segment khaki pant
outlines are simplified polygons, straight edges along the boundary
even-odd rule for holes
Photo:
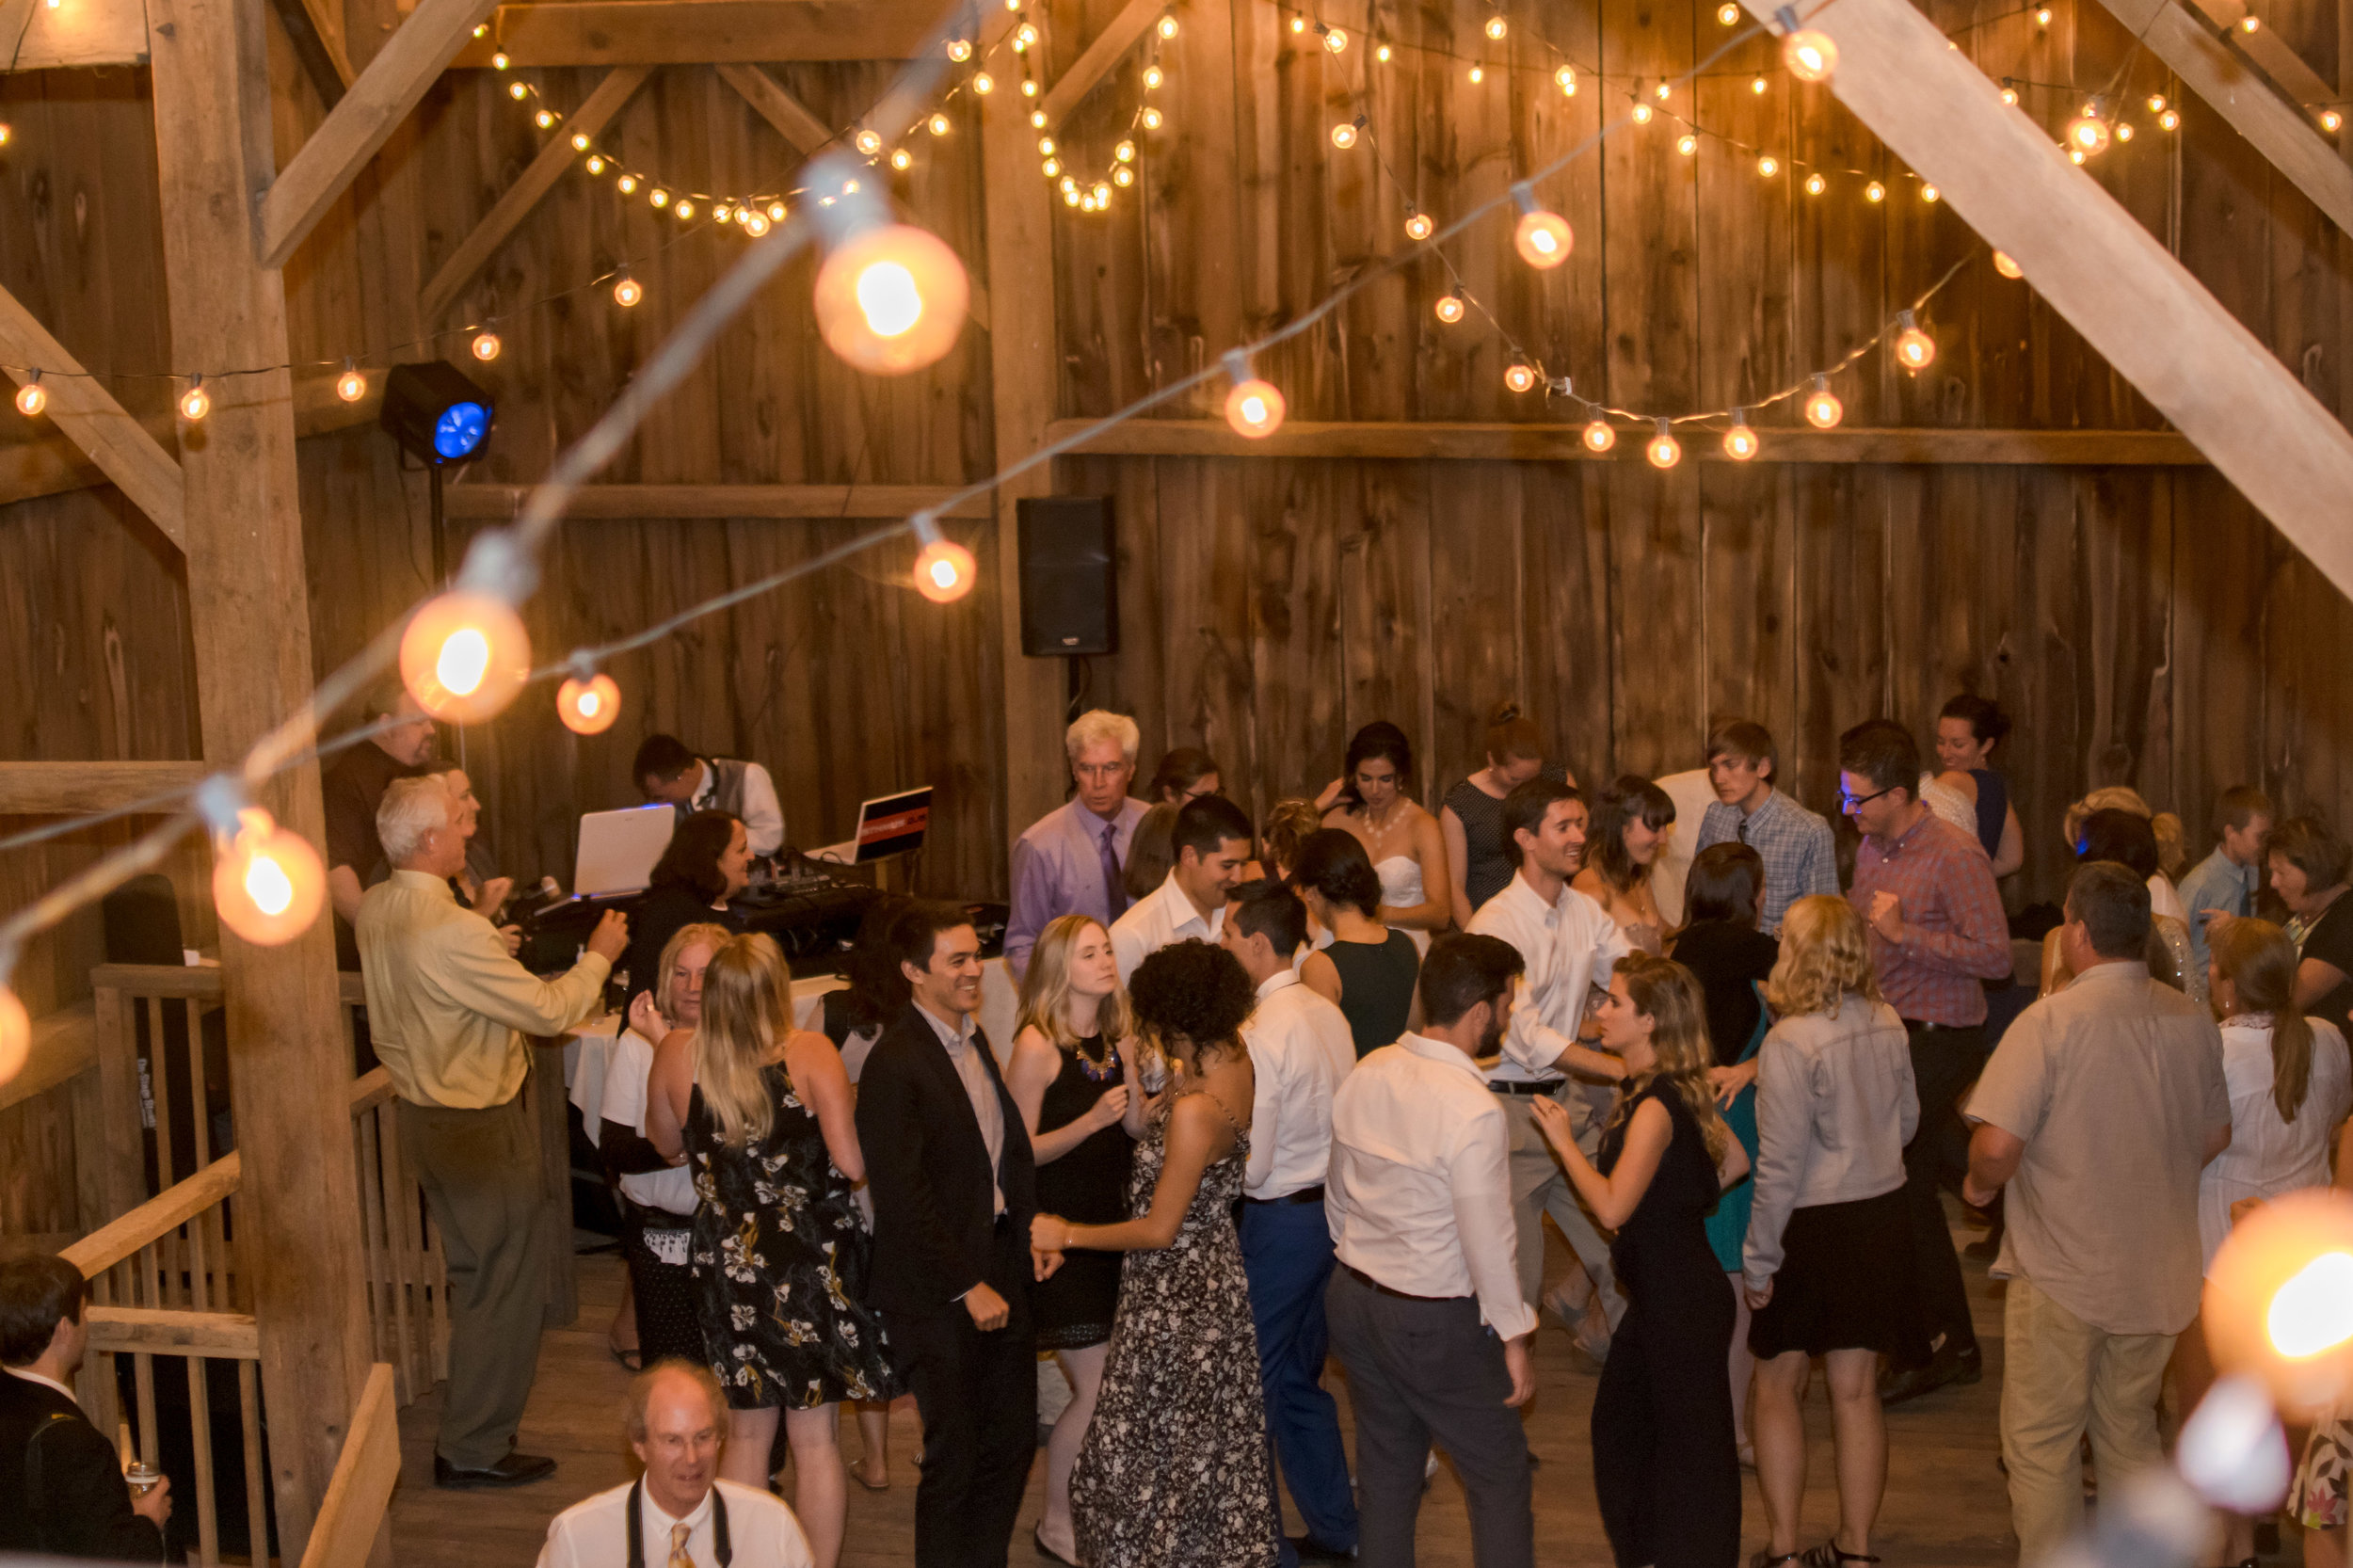
[[[536,1373],[548,1287],[538,1141],[519,1096],[506,1104],[481,1110],[461,1110],[398,1102],[401,1142],[444,1245],[451,1315],[449,1370],[436,1453],[459,1469],[488,1468],[510,1452]]]
[[[2083,1528],[2085,1518],[2078,1451],[2088,1430],[2102,1494],[2111,1496],[2133,1471],[2162,1462],[2156,1410],[2162,1378],[2177,1336],[2166,1334],[2115,1335],[2089,1325],[2020,1276],[2007,1283],[2001,1432],[2021,1562],[2035,1563]]]
[[[1505,1112],[1509,1143],[1508,1165],[1516,1234],[1516,1258],[1524,1299],[1532,1305],[1538,1302],[1543,1288],[1544,1256],[1543,1218],[1549,1213],[1601,1294],[1609,1324],[1614,1329],[1626,1308],[1626,1300],[1615,1287],[1607,1240],[1578,1201],[1573,1186],[1537,1128],[1530,1108],[1530,1096],[1497,1095]],[[1577,1132],[1577,1145],[1591,1157],[1599,1144],[1599,1121],[1588,1117]],[[1577,1115],[1577,1102],[1556,1094]]]

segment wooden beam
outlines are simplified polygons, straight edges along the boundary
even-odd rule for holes
[[[191,788],[206,775],[204,764],[193,761],[62,760],[0,762],[0,815],[60,815],[114,809],[172,790]]]
[[[834,139],[840,133],[828,127],[759,65],[723,61],[716,66],[717,73],[803,156],[810,155]]]
[[[0,47],[7,48],[0,69],[19,71],[139,65],[148,59],[148,21],[138,0],[78,0],[54,8],[40,0],[0,0]]]
[[[1048,126],[1057,128],[1167,8],[1167,0],[1129,0],[1046,93],[1040,104]]]
[[[0,288],[0,361],[40,370],[48,399],[45,416],[184,552],[186,547],[181,469],[160,443],[113,398],[13,296]],[[32,377],[26,373],[9,369],[6,374],[20,386]]]
[[[2170,67],[2183,83],[2218,114],[2343,231],[2353,233],[2353,172],[2320,134],[2306,112],[2288,101],[2196,16],[2169,0],[2101,0],[2108,10]]]
[[[619,519],[880,519],[907,516],[923,508],[940,509],[956,490],[947,486],[670,485],[603,484],[582,487],[567,504],[566,515],[575,518]],[[506,520],[518,516],[533,487],[462,483],[444,491],[447,517],[472,520]],[[985,494],[948,509],[943,515],[959,518],[992,517],[993,504]]]
[[[1076,449],[1089,455],[1127,456],[1589,461],[1642,460],[1641,442],[1624,439],[1610,454],[1599,457],[1582,446],[1580,426],[1498,423],[1289,422],[1271,438],[1244,439],[1220,420],[1139,419],[1128,421]],[[1758,462],[2095,466],[2205,466],[2207,460],[2185,436],[2166,431],[1933,428],[1765,428]],[[1730,461],[1711,436],[1686,432],[1686,453],[1701,461]],[[1048,429],[1052,440],[1067,440],[1086,430],[1091,420],[1057,420]]]
[[[98,1229],[62,1253],[63,1258],[88,1278],[134,1255],[147,1244],[240,1191],[243,1185],[241,1154],[233,1150]]]
[[[401,1460],[392,1367],[379,1362],[371,1368],[308,1546],[300,1560],[302,1568],[342,1568],[369,1560],[384,1526],[386,1512],[400,1473]]]
[[[256,215],[256,250],[263,268],[279,269],[424,93],[491,9],[495,0],[420,0],[413,10],[263,195]]]
[[[325,0],[273,0],[273,8],[284,27],[296,55],[327,108],[331,111],[341,101],[354,81],[354,72],[346,56],[340,16]]]
[[[2229,39],[2230,45],[2255,64],[2292,101],[2301,105],[2321,105],[2338,102],[2342,95],[2306,62],[2280,33],[2262,23],[2252,34],[2244,30],[2243,22],[2250,12],[2244,0],[2190,0],[2196,10]]]
[[[92,1304],[86,1309],[90,1351],[120,1353],[141,1352],[245,1360],[260,1359],[257,1321],[250,1314],[108,1306]]]
[[[578,0],[574,3],[501,5],[492,19],[488,37],[469,44],[452,64],[459,68],[489,68],[491,54],[503,48],[518,68],[905,59],[927,42],[942,10],[936,0]]]
[[[2040,295],[2202,452],[2342,591],[2353,596],[2353,528],[2346,527],[2345,497],[2353,494],[2353,436],[2125,210],[2061,152],[2026,113],[2002,104],[1997,88],[1905,0],[1844,0],[1808,18],[1838,45],[1840,61],[1831,88],[1850,110],[1988,241],[2012,256]],[[1761,22],[1773,16],[1772,0],[1741,0]]]
[[[551,138],[517,180],[467,235],[429,280],[422,296],[420,319],[429,329],[557,181],[571,168],[578,155],[569,145],[569,134],[599,135],[649,75],[651,67],[624,65],[610,72],[567,121],[569,132]]]
[[[0,1083],[0,1112],[70,1082],[94,1066],[95,1002],[86,1000],[76,1005],[33,1020],[29,1050],[24,1066],[13,1079]]]

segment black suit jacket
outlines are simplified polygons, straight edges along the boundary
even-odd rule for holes
[[[984,1281],[1004,1293],[1020,1289],[1021,1279],[1000,1279],[998,1235],[985,1144],[966,1086],[930,1021],[912,1004],[882,1033],[860,1073],[856,1117],[874,1208],[874,1240],[868,1294],[870,1304],[886,1312],[924,1313],[940,1310]],[[1029,1226],[1035,1212],[1034,1164],[1026,1128],[983,1032],[975,1028],[973,1042],[996,1089],[1005,1131],[995,1184],[1004,1192],[1009,1230],[1019,1240],[1018,1256],[1026,1260]]]
[[[74,1400],[41,1384],[0,1371],[0,1552],[45,1553],[61,1557],[136,1562],[162,1562],[165,1543],[157,1526],[132,1512],[128,1489],[112,1445],[89,1424]]]

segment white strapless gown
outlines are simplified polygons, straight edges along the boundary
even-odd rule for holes
[[[1381,860],[1373,866],[1382,887],[1382,901],[1385,905],[1408,907],[1426,903],[1427,896],[1418,861],[1412,856],[1399,856]],[[1420,953],[1427,954],[1431,933],[1417,929],[1407,931]]]

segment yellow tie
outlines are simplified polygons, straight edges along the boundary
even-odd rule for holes
[[[671,1531],[671,1547],[666,1568],[694,1568],[693,1560],[687,1550],[687,1544],[692,1528],[688,1523],[674,1523]]]

